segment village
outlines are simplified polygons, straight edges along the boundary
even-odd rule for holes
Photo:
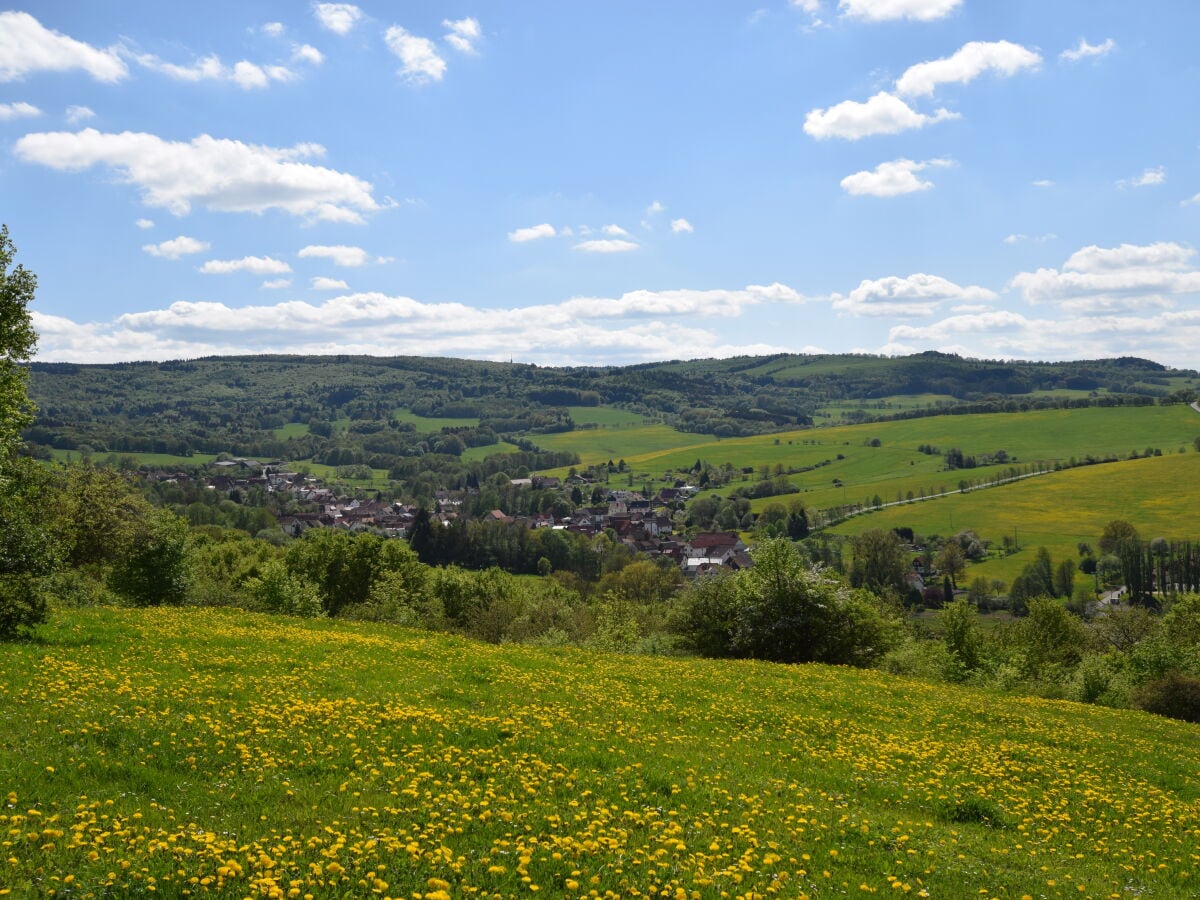
[[[605,534],[641,556],[670,559],[689,577],[721,569],[735,571],[753,566],[748,547],[734,531],[705,531],[689,536],[681,535],[676,515],[701,488],[685,483],[659,489],[652,497],[631,489],[610,489],[591,474],[572,473],[566,478],[536,475],[508,480],[514,490],[569,492],[575,489],[601,502],[579,506],[565,516],[549,510],[527,515],[511,515],[496,507],[476,517],[482,521],[530,529],[554,529],[587,536]],[[177,482],[202,478],[205,489],[233,496],[243,496],[257,488],[283,502],[278,505],[290,511],[278,517],[279,528],[288,536],[296,539],[312,529],[329,528],[355,533],[369,532],[403,540],[409,536],[421,506],[337,492],[312,474],[289,470],[285,461],[261,462],[243,457],[216,461],[204,473],[163,472],[156,479]],[[468,517],[464,502],[479,489],[469,488],[462,492],[437,490],[430,511],[430,521],[447,528]]]

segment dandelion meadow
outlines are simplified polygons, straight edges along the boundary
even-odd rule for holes
[[[1141,714],[917,683],[871,671],[607,655],[576,650],[480,645],[455,637],[375,626],[291,620],[217,609],[58,610],[37,641],[0,647],[0,894],[13,897],[211,896],[222,897],[626,897],[721,898],[904,895],[936,897],[1189,897],[1200,890],[1200,727]]]

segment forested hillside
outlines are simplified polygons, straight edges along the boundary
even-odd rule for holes
[[[1148,403],[1164,398],[1195,399],[1200,375],[1133,358],[1057,363],[991,362],[931,352],[903,358],[860,356],[782,356],[660,363],[623,367],[544,368],[531,365],[413,357],[228,357],[176,362],[102,365],[34,364],[29,391],[41,412],[26,437],[32,444],[71,450],[85,444],[100,452],[229,453],[258,456],[320,459],[340,426],[339,448],[351,448],[354,463],[376,455],[375,468],[391,468],[395,457],[432,452],[458,455],[468,447],[493,445],[499,437],[572,430],[571,408],[613,405],[660,420],[681,430],[722,436],[751,435],[811,424],[816,416],[848,421],[948,412],[989,411],[1045,406]]]

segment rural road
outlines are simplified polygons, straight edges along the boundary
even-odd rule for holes
[[[1197,412],[1200,413],[1200,400],[1189,405]]]

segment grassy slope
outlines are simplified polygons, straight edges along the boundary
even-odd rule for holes
[[[606,895],[725,896],[830,896],[867,890],[939,897],[1183,897],[1195,893],[1200,815],[1200,729],[1150,716],[921,684],[870,672],[746,663],[668,660],[473,644],[453,637],[343,624],[308,623],[219,610],[97,610],[58,613],[39,643],[6,646],[0,658],[0,827],[7,836],[0,881],[18,896],[112,894],[203,892],[238,898],[294,888],[314,896],[501,897]]]
[[[832,530],[839,533],[857,533],[870,528],[913,527],[918,533],[948,535],[967,527],[998,544],[1005,535],[1016,535],[1024,550],[1001,560],[991,561],[969,569],[967,579],[981,575],[1011,581],[1032,559],[1037,546],[1046,546],[1055,558],[1077,558],[1077,543],[1089,542],[1094,548],[1106,524],[1116,518],[1133,522],[1144,538],[1195,539],[1200,533],[1200,506],[1196,502],[1196,485],[1200,483],[1200,454],[1190,452],[1066,470],[995,488],[950,496],[933,501],[893,507],[851,519]]]

